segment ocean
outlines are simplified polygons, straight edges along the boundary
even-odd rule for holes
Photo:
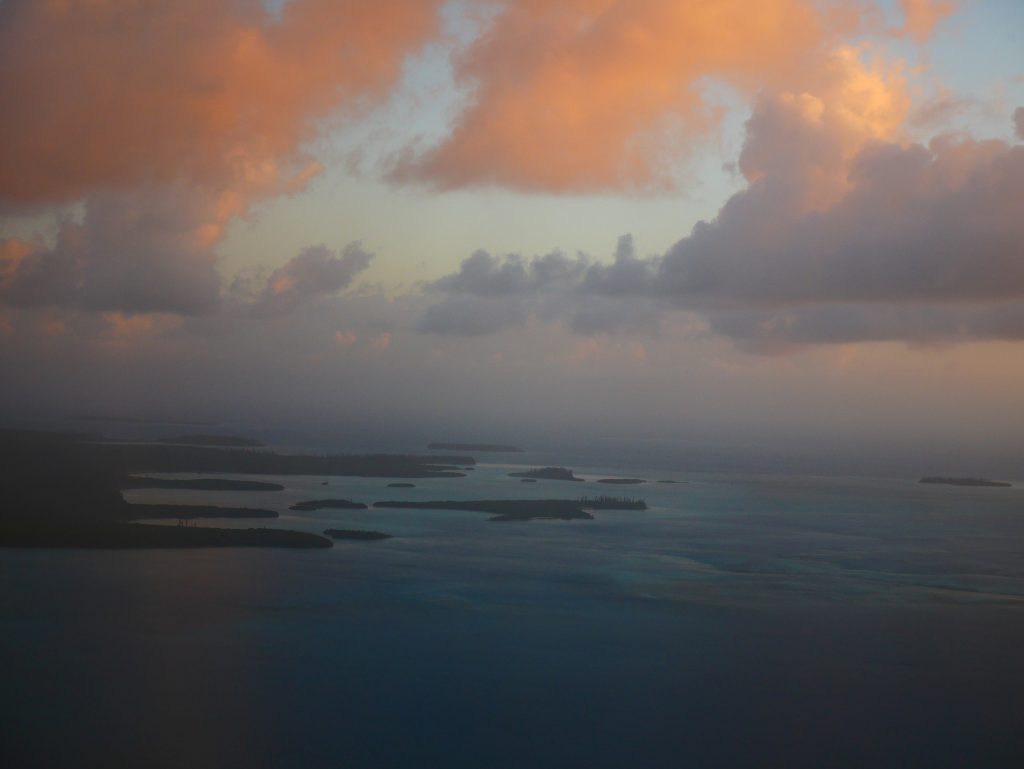
[[[413,479],[414,489],[387,488],[388,479],[258,476],[287,486],[284,492],[130,491],[128,501],[268,507],[282,514],[273,521],[203,521],[199,525],[280,527],[320,533],[327,528],[375,529],[394,535],[386,541],[338,543],[324,551],[249,549],[156,551],[0,550],[0,669],[3,683],[0,758],[5,767],[333,767],[470,769],[611,767],[1017,767],[1024,759],[1024,488],[922,486],[913,479],[686,473],[638,468],[574,467],[588,481],[523,483],[507,474],[522,467],[484,462],[462,479]],[[601,493],[643,497],[647,511],[595,511],[592,521],[491,522],[485,513],[435,510],[287,510],[295,502],[333,496],[357,501],[576,497]],[[644,477],[640,486],[606,486],[593,481],[612,476]]]

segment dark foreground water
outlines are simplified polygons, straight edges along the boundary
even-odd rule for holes
[[[496,769],[508,767],[1019,767],[1024,754],[1024,489],[956,489],[889,480],[705,476],[685,485],[612,488],[592,484],[518,483],[497,466],[480,468],[467,479],[418,481],[413,490],[387,489],[382,480],[286,478],[287,492],[217,495],[222,504],[254,504],[284,511],[297,500],[336,495],[366,501],[404,496],[423,499],[635,493],[653,505],[648,512],[600,512],[592,522],[491,523],[481,514],[437,511],[326,511],[283,518],[273,525],[317,531],[329,526],[378,529],[398,535],[384,542],[341,542],[331,551],[238,550],[158,552],[0,551],[0,764],[6,767],[404,767]],[[208,492],[133,492],[134,501],[209,501]]]

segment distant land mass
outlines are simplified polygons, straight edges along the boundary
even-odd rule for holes
[[[490,453],[519,453],[524,452],[522,448],[511,445],[480,443],[452,443],[437,442],[428,444],[428,450],[463,451]]]
[[[201,518],[279,518],[278,513],[271,510],[252,508],[226,507],[205,505],[139,504],[135,503],[127,506],[126,515],[130,520],[169,519],[189,520]]]
[[[494,514],[492,521],[526,521],[538,519],[578,520],[592,520],[593,516],[584,508],[608,510],[646,510],[648,505],[642,500],[611,497],[583,498],[576,499],[515,500],[427,501],[423,502],[407,501],[386,501],[374,503],[373,508],[421,509],[461,510]]]
[[[635,478],[608,478],[606,479],[600,479],[596,482],[606,484],[631,485],[641,484],[645,482],[644,480]]]
[[[688,484],[688,481],[682,481],[666,479],[662,479],[657,481],[657,483],[662,484]]]
[[[238,529],[153,525],[133,523],[108,523],[98,522],[91,525],[74,525],[58,526],[16,525],[0,529],[0,546],[31,548],[75,548],[108,549],[150,548],[155,549],[178,548],[266,547],[308,549],[333,547],[331,540],[318,535],[295,531],[263,528]]]
[[[128,468],[120,460],[132,454],[107,451],[107,447],[72,435],[0,429],[0,507],[0,547],[107,548],[285,547],[292,548],[320,548],[333,546],[331,539],[308,533],[274,529],[229,529],[159,525],[129,522],[139,518],[139,507],[125,502],[119,489],[130,484]],[[151,506],[146,515],[185,517],[180,506]],[[214,512],[222,518],[230,508],[200,507],[189,511],[197,518]],[[246,514],[270,515],[272,511],[246,510]]]
[[[257,448],[265,446],[259,441],[248,438],[231,436],[200,434],[194,434],[155,439],[154,443],[220,447],[251,448]]]
[[[415,484],[409,483],[402,483],[389,483],[388,486],[390,488],[415,488]]]
[[[100,422],[111,423],[136,424],[203,427],[215,426],[216,422],[199,421],[162,420],[121,416],[95,415],[70,415],[65,417],[66,421]]]
[[[307,501],[294,504],[288,509],[299,511],[311,511],[323,509],[369,509],[366,504],[354,502],[344,499],[324,499]]]
[[[362,530],[328,529],[323,533],[327,536],[335,540],[350,540],[363,541],[382,540],[391,538],[391,535],[376,531]]]
[[[544,467],[525,471],[508,473],[510,477],[527,478],[545,480],[574,481],[582,482],[584,479],[576,477],[571,469],[559,467]]]
[[[307,455],[277,454],[266,450],[189,446],[172,444],[105,443],[96,445],[96,451],[103,460],[133,474],[157,472],[176,473],[228,473],[266,475],[303,475],[404,478],[454,478],[466,475],[456,466],[476,464],[472,457],[460,456],[372,455]]]
[[[1012,487],[1011,483],[978,478],[964,477],[949,477],[931,476],[920,479],[919,483],[975,487]]]
[[[121,485],[121,489],[173,489],[219,491],[284,491],[284,485],[273,483],[225,479],[169,479],[138,476],[129,476]]]

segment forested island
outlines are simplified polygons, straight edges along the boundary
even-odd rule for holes
[[[461,451],[488,453],[522,453],[523,449],[519,447],[510,445],[479,443],[452,443],[437,442],[428,444],[428,450]]]
[[[999,481],[994,481],[980,478],[964,477],[951,477],[932,476],[919,479],[919,483],[974,487],[1012,487],[1011,483]]]
[[[294,504],[288,509],[298,511],[313,511],[323,509],[367,509],[367,505],[362,503],[354,502],[344,499],[326,499],[322,500],[311,500]]]
[[[308,548],[332,547],[331,540],[315,534],[275,529],[230,529],[133,523],[141,518],[276,517],[274,511],[245,508],[223,508],[211,506],[133,505],[126,503],[119,490],[129,485],[129,468],[117,461],[124,456],[81,436],[0,429],[0,453],[5,459],[0,465],[0,547],[121,548],[268,547]]]
[[[203,518],[278,518],[278,512],[270,510],[257,508],[227,507],[207,505],[139,504],[135,503],[126,505],[125,516],[128,520],[176,519],[181,520],[191,520]]]
[[[335,540],[344,540],[367,541],[382,540],[391,538],[391,535],[382,532],[366,530],[329,529],[324,531],[325,535]]]
[[[582,482],[584,479],[576,477],[571,469],[560,467],[545,467],[524,471],[508,473],[510,477],[546,480],[573,481]]]
[[[265,446],[262,442],[248,438],[232,436],[200,434],[192,434],[157,439],[153,442],[165,444],[174,444],[198,446],[223,447],[246,448],[257,448]]]
[[[375,508],[424,509],[459,510],[493,514],[492,521],[526,521],[539,519],[576,520],[590,520],[594,518],[586,509],[615,510],[647,510],[647,505],[643,500],[612,497],[600,497],[594,498],[582,497],[577,499],[517,500],[425,501],[386,501],[373,503]]]
[[[133,489],[171,489],[215,491],[281,491],[285,488],[281,484],[250,481],[214,478],[188,479],[171,479],[136,476],[130,476],[122,482],[120,487],[124,490]]]
[[[223,448],[166,444],[100,443],[94,447],[101,460],[123,469],[125,474],[154,473],[222,473],[268,475],[303,475],[404,478],[444,478],[465,477],[458,466],[475,464],[475,460],[469,456],[363,455],[321,455],[279,454],[264,450]]]

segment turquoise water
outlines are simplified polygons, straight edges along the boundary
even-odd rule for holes
[[[687,480],[686,484],[626,487],[560,482],[525,484],[506,476],[512,466],[482,465],[462,479],[415,480],[416,489],[386,489],[387,479],[281,477],[284,493],[133,490],[129,501],[267,506],[283,514],[267,525],[318,532],[330,527],[376,529],[396,536],[382,542],[338,542],[331,551],[237,550],[160,552],[0,551],[0,648],[5,685],[3,750],[10,766],[299,767],[671,767],[1016,766],[1024,755],[1024,662],[1024,490],[921,486],[910,480],[675,474],[577,467],[587,479],[620,475]],[[331,496],[356,500],[556,497],[603,493],[642,496],[651,510],[596,512],[594,521],[497,523],[478,513],[405,510],[289,512],[293,502]]]

